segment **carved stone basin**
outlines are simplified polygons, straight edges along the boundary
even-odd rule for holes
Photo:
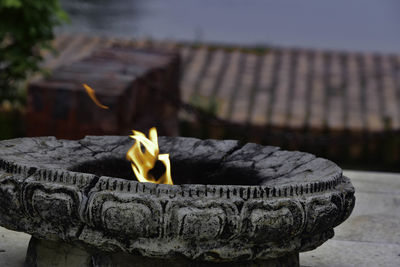
[[[134,141],[126,137],[106,136],[90,136],[78,141],[58,140],[53,137],[27,138],[0,141],[0,224],[7,228],[32,234],[27,256],[27,266],[116,266],[179,266],[219,265],[228,262],[230,266],[298,266],[298,254],[317,247],[334,235],[333,228],[342,222],[350,215],[355,203],[354,188],[338,166],[332,162],[307,153],[284,151],[276,147],[263,146],[250,143],[242,145],[235,141],[200,140],[192,138],[159,138],[161,153],[170,153],[174,186],[137,182],[125,154]]]

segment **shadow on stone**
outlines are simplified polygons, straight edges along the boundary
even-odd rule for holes
[[[187,160],[171,160],[171,164],[174,168],[172,173],[174,184],[195,184],[230,185],[259,185],[257,180],[252,178],[256,177],[256,172],[250,169],[245,169],[238,167],[231,166],[229,167],[222,167],[220,163],[211,161],[204,160],[195,162],[189,159]],[[97,176],[105,176],[125,179],[128,180],[136,180],[129,161],[122,158],[110,157],[106,157],[95,160],[86,161],[70,168],[70,170],[75,172],[93,174]],[[160,161],[157,161],[155,168],[150,171],[155,177],[159,177],[164,173],[165,168]]]

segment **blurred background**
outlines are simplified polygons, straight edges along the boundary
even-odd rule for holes
[[[307,151],[334,161],[344,168],[386,171],[400,171],[400,18],[400,2],[395,0],[280,1],[258,0],[59,0],[5,0],[0,2],[0,109],[0,140],[24,136],[53,135],[62,138],[76,139],[88,134],[129,134],[128,128],[145,130],[156,124],[162,134],[224,139],[231,139],[280,146],[285,149]],[[98,99],[111,108],[104,110],[96,106],[85,93],[80,84],[89,81],[96,91]]]
[[[400,37],[398,33],[400,22],[400,3],[395,0],[362,0],[348,1],[344,0],[330,1],[309,0],[301,2],[286,0],[279,1],[265,0],[220,0],[216,1],[210,0],[166,0],[61,0],[61,4],[70,16],[71,22],[59,28],[60,32],[96,34],[129,38],[171,39],[181,41],[214,43],[232,45],[260,45],[327,49],[357,51],[386,52],[400,52]]]

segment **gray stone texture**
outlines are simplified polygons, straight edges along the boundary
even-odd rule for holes
[[[350,215],[355,202],[353,186],[334,163],[305,153],[283,151],[278,148],[251,144],[242,145],[235,141],[200,140],[192,138],[159,138],[161,153],[170,153],[174,186],[139,183],[135,181],[125,154],[134,141],[126,137],[108,136],[90,136],[78,141],[57,140],[51,137],[14,139],[0,142],[0,200],[3,204],[0,208],[0,224],[10,229],[29,233],[37,239],[70,244],[80,244],[87,251],[101,251],[105,253],[127,253],[151,258],[180,259],[214,262],[269,261],[315,248],[333,236],[333,228],[342,222]]]
[[[298,253],[292,253],[280,258],[276,258],[268,260],[262,260],[240,261],[225,263],[227,262],[214,262],[196,261],[184,258],[170,259],[144,257],[136,254],[129,254],[120,252],[112,253],[91,250],[84,247],[78,243],[57,242],[37,239],[33,237],[29,244],[26,261],[26,266],[41,266],[64,267],[81,266],[122,267],[129,267],[133,266],[148,267],[167,267],[171,266],[178,267],[224,267],[228,266],[233,267],[274,267],[299,266],[299,257]]]
[[[0,266],[9,267],[19,267],[23,266],[25,260],[25,256],[27,251],[27,247],[31,236],[25,233],[8,230],[0,226]]]
[[[400,242],[400,239],[395,240],[385,239],[395,233],[400,232],[400,223],[387,227],[389,224],[385,222],[387,217],[391,217],[394,213],[400,214],[399,205],[393,200],[389,200],[400,195],[400,175],[396,174],[350,171],[344,171],[344,175],[349,176],[356,190],[355,195],[357,199],[354,210],[349,218],[342,224],[335,228],[335,235],[333,239],[329,240],[315,250],[299,254],[301,266],[307,267],[332,266],[360,266],[373,267],[378,266],[397,267],[400,260],[400,245],[396,244]],[[30,235],[23,233],[11,231],[1,227],[0,229],[0,266],[21,267],[25,257]],[[375,227],[363,233],[364,238],[372,239],[379,232],[385,232],[385,235],[381,235],[378,242],[361,242],[354,238],[354,235],[348,235],[353,230],[362,229],[367,221],[363,221],[358,224],[350,223],[359,214],[359,210],[363,210],[365,215],[381,214],[381,218],[380,223],[385,227]],[[382,204],[389,205],[388,209],[380,210]],[[345,233],[342,233],[342,229],[351,229]],[[372,197],[377,194],[383,196],[380,198]],[[365,197],[360,197],[360,192],[364,193]],[[369,201],[370,197],[374,200]]]
[[[400,198],[400,174],[391,174],[368,172],[360,172],[348,171],[344,173],[350,177],[356,189],[355,195],[357,199],[354,210],[346,222],[335,228],[335,235],[334,239],[327,242],[316,250],[301,254],[301,265],[313,267],[326,266],[342,266],[346,267],[355,266],[375,267],[376,266],[395,267],[399,266],[400,260]]]

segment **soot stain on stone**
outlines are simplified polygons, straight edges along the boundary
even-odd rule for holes
[[[109,157],[104,157],[104,158],[93,160],[86,161],[75,166],[69,169],[70,171],[86,173],[93,174],[97,176],[106,176],[126,179],[129,180],[134,180],[135,178],[134,174],[130,165],[129,161],[121,158]]]
[[[256,177],[256,173],[252,170],[232,167],[222,169],[219,162],[195,161],[187,160],[181,160],[177,161],[171,160],[171,173],[174,184],[194,184],[247,185],[256,185],[260,182],[256,179],[251,179],[251,177]],[[137,180],[132,169],[129,161],[122,158],[105,157],[105,158],[87,161],[80,164],[69,169],[70,171],[88,173],[98,176],[106,176],[120,178],[130,180]],[[150,172],[156,179],[160,178],[165,171],[164,165],[159,161],[157,161],[156,165]]]

